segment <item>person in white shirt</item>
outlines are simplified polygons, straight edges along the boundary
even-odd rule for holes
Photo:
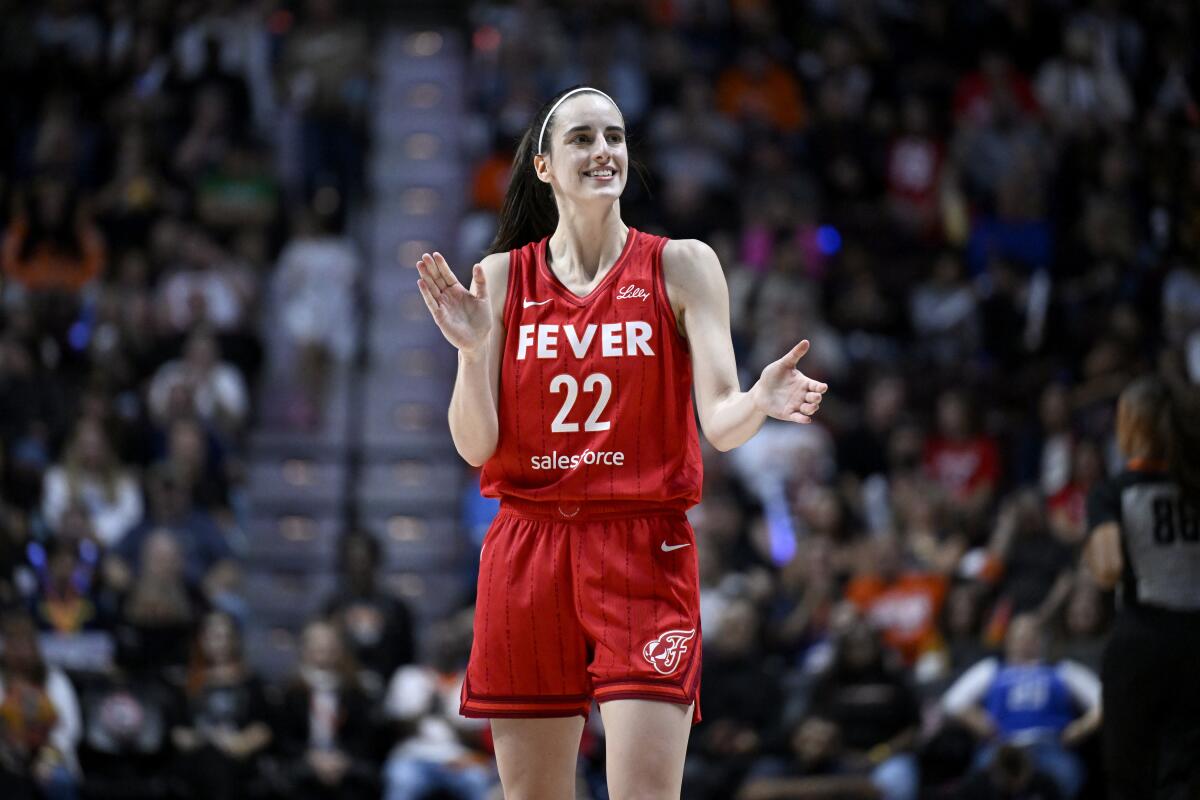
[[[119,462],[101,426],[93,420],[84,419],[79,422],[59,464],[48,469],[43,480],[42,517],[51,530],[58,530],[65,513],[70,506],[80,505],[85,509],[100,544],[106,547],[114,546],[142,517],[143,507],[142,495],[135,479]]]
[[[454,618],[434,627],[430,647],[432,653],[427,665],[408,665],[398,668],[390,681],[385,701],[385,714],[396,724],[400,737],[385,766],[386,800],[418,800],[434,790],[443,790],[462,800],[485,800],[498,777],[490,758],[478,747],[479,736],[487,725],[487,720],[459,716],[458,709],[470,639],[470,621]]]

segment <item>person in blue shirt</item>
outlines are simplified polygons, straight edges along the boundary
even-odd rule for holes
[[[1010,626],[1003,658],[986,658],[968,669],[947,691],[941,703],[946,714],[962,723],[986,743],[977,760],[977,767],[987,767],[1001,744],[1023,748],[1037,769],[1053,778],[1066,798],[1075,798],[1085,779],[1082,762],[1071,748],[1096,730],[1101,722],[1101,686],[1098,677],[1086,667],[1071,661],[1048,663],[1043,659],[1044,642],[1040,624],[1033,614],[1015,616]]]

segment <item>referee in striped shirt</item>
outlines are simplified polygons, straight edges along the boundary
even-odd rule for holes
[[[1089,499],[1089,536],[1084,552],[1085,565],[1102,587],[1117,591],[1119,611],[1103,659],[1104,754],[1112,800],[1200,800],[1200,409],[1199,390],[1176,375],[1142,377],[1125,389],[1118,402],[1117,429],[1118,446],[1127,460],[1123,471],[1096,489]]]

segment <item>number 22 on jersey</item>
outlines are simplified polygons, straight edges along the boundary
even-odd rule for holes
[[[608,404],[612,394],[612,382],[604,373],[592,373],[583,380],[583,392],[589,394],[599,392],[590,414],[582,425],[585,432],[605,431],[611,427],[611,421],[601,421],[600,418]],[[575,378],[568,374],[559,374],[550,381],[549,390],[551,394],[567,393],[560,409],[551,424],[551,431],[557,433],[570,433],[580,431],[579,423],[566,421],[579,396],[579,385]]]

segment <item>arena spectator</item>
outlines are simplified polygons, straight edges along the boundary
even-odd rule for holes
[[[157,463],[181,485],[189,497],[191,505],[213,515],[221,525],[228,527],[228,511],[232,504],[232,458],[225,450],[229,446],[213,428],[204,426],[192,413],[190,408],[170,410],[174,418],[165,423],[163,429],[155,431],[153,436],[161,458]]]
[[[832,722],[816,717],[810,717],[799,723],[789,738],[790,757],[763,759],[754,766],[737,796],[737,800],[788,800],[792,798],[834,796],[848,800],[866,800],[880,795],[869,777],[859,774],[850,764],[851,760],[839,737],[838,727]]]
[[[945,576],[923,569],[909,567],[903,545],[896,536],[886,535],[875,538],[865,553],[866,568],[854,577],[845,587],[845,596],[873,626],[881,631],[885,642],[897,651],[906,666],[914,666],[924,656],[932,654],[940,647],[938,623],[947,588]]]
[[[920,719],[917,698],[903,670],[891,661],[876,631],[866,621],[853,621],[836,635],[832,664],[816,679],[809,701],[809,715],[833,725],[842,747],[842,758],[847,768],[858,774],[869,776],[871,784],[884,800],[916,800],[920,784],[917,761],[913,751]]]
[[[333,624],[317,620],[309,623],[303,631],[301,653],[296,676],[284,692],[272,727],[277,737],[282,783],[278,790],[301,800],[352,800],[374,792],[379,784],[378,766],[372,758],[374,733],[369,699],[358,686],[353,661],[344,644],[340,632]]]
[[[379,579],[382,563],[383,551],[379,540],[368,531],[351,531],[339,541],[338,565],[341,573],[341,582],[335,593],[324,601],[324,612],[337,623],[360,671],[359,678],[367,691],[377,698],[382,696],[389,681],[397,669],[415,661],[415,620],[407,604],[384,587]]]
[[[140,559],[147,540],[157,533],[165,531],[171,536],[182,552],[184,576],[189,586],[196,588],[203,586],[207,578],[234,556],[233,552],[223,533],[212,516],[189,497],[190,483],[167,465],[156,465],[148,475],[149,506],[147,515],[134,527],[112,552],[112,557],[118,559],[135,572],[141,569]]]
[[[80,708],[74,688],[63,672],[45,664],[39,651],[34,624],[27,616],[8,613],[0,624],[4,647],[0,662],[0,785],[6,797],[25,798],[45,797],[51,800],[71,800],[79,796],[80,770],[76,749],[81,736]]]
[[[201,328],[196,328],[186,340],[183,358],[167,362],[156,372],[149,389],[150,410],[160,419],[169,419],[171,398],[174,393],[181,392],[190,398],[195,415],[201,420],[231,434],[235,434],[241,429],[248,411],[247,389],[243,377],[235,367],[221,360],[219,348],[215,338]]]
[[[109,631],[114,623],[115,599],[104,582],[100,567],[100,549],[93,539],[70,534],[70,528],[87,526],[87,519],[81,510],[70,510],[64,518],[64,531],[44,543],[30,542],[26,549],[29,566],[37,579],[37,589],[28,599],[31,616],[40,630],[67,637],[90,631]]]
[[[85,777],[85,795],[123,800],[141,800],[176,796],[185,788],[173,771],[175,755],[170,739],[170,729],[183,721],[184,702],[180,692],[157,676],[140,671],[131,672],[118,664],[92,676],[81,687],[80,700],[83,711],[83,737],[80,746],[80,759]]]
[[[890,209],[898,225],[911,236],[935,241],[939,230],[941,215],[940,205],[946,145],[933,132],[930,110],[925,100],[918,96],[911,96],[903,100],[901,112],[901,128],[888,146],[887,165],[887,186]]]
[[[1034,489],[1027,489],[1010,496],[1004,503],[997,516],[996,526],[989,544],[989,554],[1000,572],[998,590],[1006,613],[1019,614],[1035,611],[1042,620],[1049,619],[1070,590],[1072,566],[1076,555],[1072,547],[1056,538],[1049,525],[1044,501]]]
[[[79,206],[76,189],[64,180],[43,176],[36,182],[25,213],[14,218],[5,233],[3,247],[3,265],[5,274],[12,280],[32,291],[47,292],[76,292],[99,276],[106,266],[107,256],[103,236]]]
[[[923,461],[927,472],[942,490],[953,509],[972,519],[980,518],[994,498],[1001,471],[998,446],[995,439],[977,429],[974,407],[965,393],[960,390],[947,390],[938,397],[936,418],[937,424],[936,432],[926,439]]]
[[[781,665],[759,654],[759,644],[762,634],[762,618],[754,603],[738,597],[725,608],[715,636],[709,630],[704,631],[705,671],[699,699],[704,721],[696,728],[684,774],[684,796],[714,800],[732,795],[753,763],[777,732],[781,699]]]
[[[298,351],[298,394],[293,401],[292,417],[310,426],[320,419],[332,369],[347,362],[353,354],[354,336],[355,292],[361,266],[359,257],[350,240],[336,232],[336,209],[316,204],[297,213],[290,240],[280,254],[274,278],[274,297],[278,304],[278,316],[292,344]],[[326,195],[318,194],[318,201]]]
[[[970,728],[985,745],[977,759],[978,767],[985,768],[998,756],[997,745],[1019,745],[1029,754],[1036,768],[1051,776],[1066,799],[1075,797],[1084,783],[1083,765],[1071,748],[1097,729],[1101,721],[1100,682],[1093,672],[1073,662],[1046,663],[1043,656],[1044,641],[1039,623],[1029,614],[1014,618],[1007,639],[1004,659],[989,658],[970,668],[947,692],[942,701],[945,710]]]
[[[266,787],[258,769],[258,757],[271,742],[270,715],[263,682],[243,660],[241,635],[233,618],[221,612],[214,612],[205,616],[198,629],[194,658],[189,666],[186,685],[187,707],[185,719],[171,731],[171,738],[181,757],[180,774],[186,779],[190,796],[218,800],[263,797]]]
[[[136,524],[142,513],[142,496],[135,478],[119,463],[102,428],[95,421],[81,420],[65,450],[62,462],[46,471],[42,497],[42,514],[47,525],[54,531],[60,526],[63,515],[72,504],[81,504],[88,514],[97,540],[104,546],[113,546]]]
[[[767,127],[781,133],[793,133],[806,123],[804,103],[801,86],[791,73],[773,60],[758,47],[746,46],[739,50],[737,61],[722,74],[716,85],[716,103],[721,112],[730,117],[749,124],[752,129],[756,126]]]
[[[953,112],[957,121],[966,128],[989,123],[997,116],[997,104],[1012,102],[1025,115],[1037,114],[1038,106],[1028,78],[1012,64],[1009,53],[994,47],[986,47],[979,52],[978,69],[962,76],[958,81],[954,91]]]
[[[459,800],[485,800],[497,779],[494,764],[482,745],[486,722],[460,717],[457,710],[469,650],[471,616],[454,617],[432,628],[430,635],[430,657],[427,663],[402,666],[390,679],[384,704],[386,715],[395,728],[397,741],[384,768],[385,800],[418,800],[440,790]]]
[[[159,282],[158,296],[163,322],[174,332],[184,334],[196,325],[205,324],[220,333],[238,330],[245,324],[246,309],[254,294],[253,277],[246,265],[239,263],[203,230],[184,226],[171,233],[175,238],[163,244],[167,257],[174,259],[166,265],[169,271]]]
[[[286,105],[301,118],[302,182],[299,190],[309,197],[317,186],[331,181],[343,198],[360,187],[363,152],[359,133],[368,93],[366,57],[369,51],[366,32],[358,21],[340,13],[338,0],[307,0],[301,24],[288,38],[279,59],[277,71]]]
[[[178,683],[188,662],[190,643],[205,607],[205,601],[198,588],[189,586],[185,578],[183,552],[175,535],[166,529],[157,529],[143,540],[137,572],[119,576],[115,582],[122,594],[120,602],[120,622],[117,629],[118,656],[129,669],[152,675],[160,674]]]
[[[1063,135],[1082,135],[1087,133],[1090,126],[1109,127],[1126,120],[1133,114],[1133,98],[1128,83],[1115,64],[1102,59],[1092,30],[1077,22],[1064,30],[1062,53],[1041,66],[1036,81],[1037,95],[1053,126]]]

